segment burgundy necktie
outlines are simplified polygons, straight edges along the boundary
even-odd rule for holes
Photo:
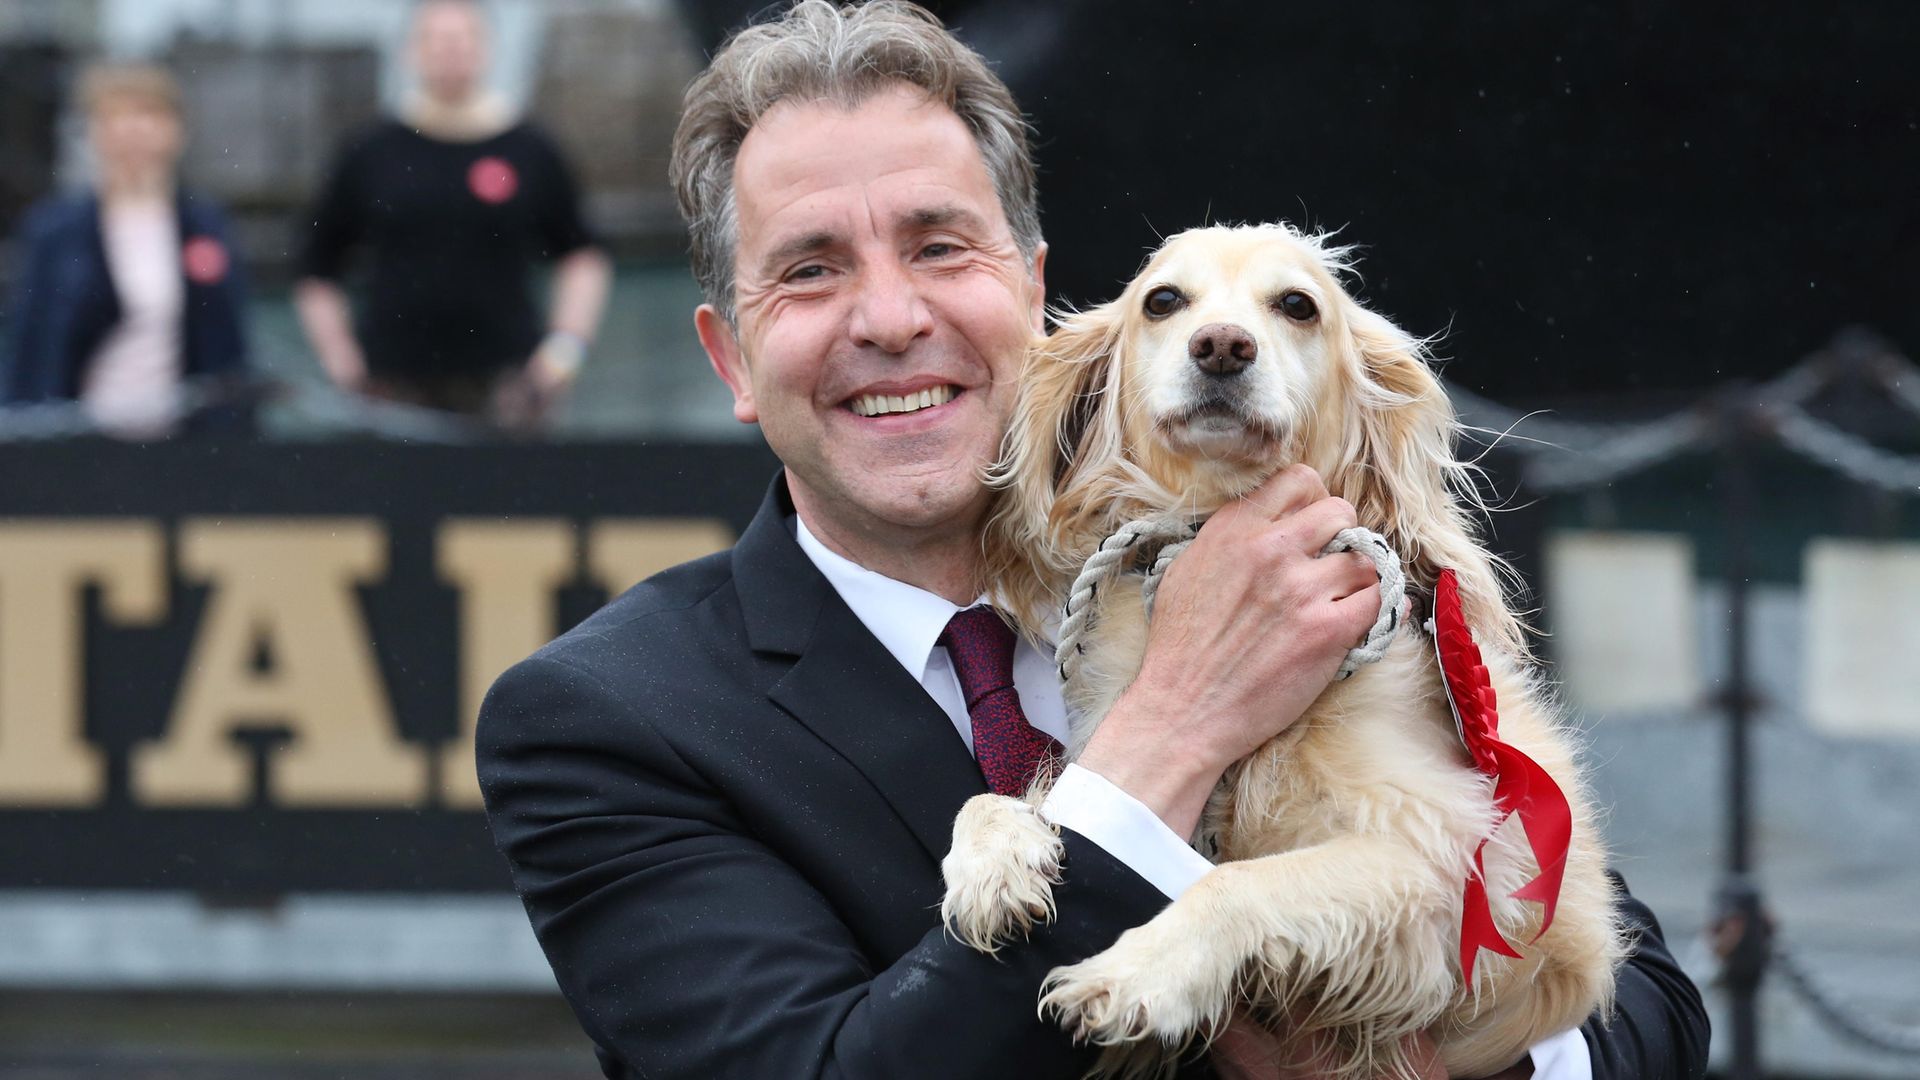
[[[995,794],[1023,796],[1043,764],[1064,754],[1058,741],[1027,723],[1014,685],[1012,663],[1016,640],[1014,633],[991,608],[982,606],[957,612],[938,641],[947,649],[971,718],[975,757],[989,787]]]

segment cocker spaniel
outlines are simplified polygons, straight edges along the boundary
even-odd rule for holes
[[[1329,686],[1300,719],[1222,777],[1195,840],[1217,866],[1160,914],[1093,958],[1051,972],[1040,1004],[1072,1032],[1105,1048],[1101,1072],[1160,1073],[1238,1013],[1266,1021],[1281,1036],[1333,1047],[1340,1075],[1358,1078],[1406,1071],[1405,1036],[1430,1031],[1451,1075],[1481,1075],[1510,1065],[1542,1038],[1576,1025],[1609,1002],[1624,944],[1593,811],[1567,727],[1530,667],[1523,623],[1507,605],[1499,561],[1476,539],[1475,513],[1485,509],[1455,448],[1458,422],[1420,342],[1357,302],[1342,287],[1349,250],[1284,225],[1199,228],[1170,238],[1116,301],[1067,316],[1032,352],[995,479],[999,502],[988,530],[990,587],[1026,633],[1043,635],[1081,564],[1123,523],[1160,514],[1198,520],[1293,462],[1309,464],[1400,555],[1419,620],[1450,568],[1466,623],[1478,639],[1499,712],[1498,738],[1540,765],[1564,793],[1572,819],[1563,867],[1542,867],[1494,767],[1478,767],[1453,714],[1430,636],[1404,626],[1381,661]],[[987,952],[1050,914],[1061,851],[1056,833],[1037,813],[1043,788],[1023,800],[988,795],[971,800],[956,821],[943,916],[956,937]],[[1135,589],[1107,589],[1068,698],[1074,754],[1139,668],[1147,639],[1147,610]],[[1514,948],[1462,949],[1463,924],[1478,908]],[[1536,881],[1561,872],[1556,909]]]

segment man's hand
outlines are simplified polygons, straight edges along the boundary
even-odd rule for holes
[[[317,278],[304,278],[295,285],[293,297],[299,319],[317,359],[332,383],[346,393],[364,393],[368,382],[368,371],[362,350],[354,335],[350,307],[345,294],[335,282]]]
[[[1295,464],[1214,515],[1162,581],[1142,671],[1101,724],[1078,760],[1153,810],[1178,835],[1191,836],[1210,791],[1225,768],[1286,729],[1329,684],[1347,650],[1360,642],[1378,614],[1378,582],[1370,563],[1359,554],[1319,555],[1336,533],[1357,523],[1352,505],[1329,495],[1316,472]]]
[[[568,394],[584,358],[586,342],[577,335],[562,331],[550,332],[522,369],[503,379],[495,389],[491,406],[494,421],[507,431],[523,435],[539,434],[560,408]]]
[[[1273,1035],[1241,1017],[1237,1017],[1213,1043],[1211,1059],[1217,1073],[1226,1080],[1313,1080],[1330,1074],[1329,1047],[1312,1044],[1289,1047]],[[1436,1045],[1424,1032],[1407,1037],[1405,1045],[1416,1076],[1423,1080],[1447,1080]]]

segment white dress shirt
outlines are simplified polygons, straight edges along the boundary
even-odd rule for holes
[[[87,362],[79,399],[90,418],[104,429],[122,438],[160,438],[171,431],[177,406],[175,397],[181,376],[185,294],[176,211],[170,201],[104,205],[101,228],[110,276],[122,310],[121,319],[106,333]]]
[[[938,595],[866,569],[825,547],[795,514],[795,536],[801,548],[859,620],[946,713],[970,754],[973,748],[970,714],[946,649],[937,643],[952,616],[963,609]],[[1092,770],[1070,763],[1063,769],[1040,809],[1043,817],[1092,841],[1174,900],[1213,867],[1147,807]],[[1013,663],[1014,684],[1024,715],[1032,726],[1066,744],[1067,720],[1061,684],[1053,661],[1021,637],[1016,644]],[[1571,1030],[1537,1044],[1532,1051],[1536,1077],[1546,1080],[1591,1080],[1591,1060],[1580,1031]]]

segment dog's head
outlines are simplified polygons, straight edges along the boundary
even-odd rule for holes
[[[1057,583],[1115,527],[1133,517],[1172,511],[1201,516],[1253,488],[1278,468],[1298,460],[1316,468],[1332,492],[1355,504],[1361,523],[1384,534],[1400,553],[1417,588],[1430,589],[1441,566],[1459,570],[1470,619],[1506,647],[1521,648],[1520,626],[1507,611],[1491,558],[1473,541],[1471,522],[1454,495],[1475,501],[1467,468],[1453,456],[1457,421],[1419,341],[1353,300],[1341,284],[1347,250],[1285,225],[1202,228],[1174,235],[1156,252],[1117,300],[1096,309],[1062,315],[1056,332],[1033,349],[995,480],[1003,495],[988,538],[991,570],[1024,621],[1058,598],[1012,581],[1015,560],[1039,561],[1038,578]]]

